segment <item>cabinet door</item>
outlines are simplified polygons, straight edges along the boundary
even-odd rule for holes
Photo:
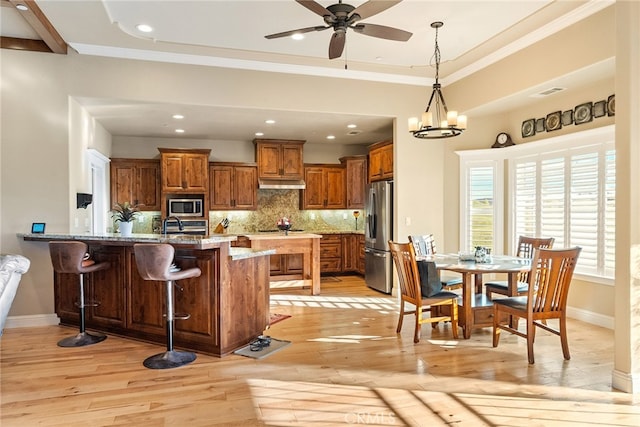
[[[212,165],[210,168],[210,210],[220,210],[232,208],[233,192],[233,166],[226,166]]]
[[[183,171],[184,170],[183,163],[183,155],[180,153],[162,153],[162,187],[164,191],[183,191],[185,186]]]
[[[183,188],[189,191],[206,191],[208,183],[208,158],[206,155],[198,154],[184,154],[184,158],[183,167],[184,165],[183,177],[184,181]]]
[[[281,275],[285,274],[284,255],[278,254],[271,254],[270,257],[270,275],[273,276]]]
[[[136,169],[136,184],[134,200],[134,204],[139,204],[140,210],[155,211],[159,211],[161,207],[160,170],[160,163],[155,161],[141,162],[137,162]]]
[[[117,203],[122,203],[126,201],[135,204],[136,180],[136,168],[132,162],[127,162],[113,161],[110,168],[111,190],[111,205],[113,206]]]
[[[302,192],[302,209],[323,209],[325,206],[325,197],[323,181],[324,181],[324,172],[322,167],[305,167],[305,188]]]
[[[358,235],[357,243],[358,259],[358,267],[357,271],[362,275],[366,274],[365,273],[365,239],[363,234],[359,234],[361,235]]]
[[[342,235],[342,257],[343,263],[342,267],[344,272],[352,272],[357,270],[357,259],[358,255],[356,251],[357,244],[356,243],[357,236],[353,235]]]
[[[285,274],[303,274],[303,254],[287,254],[286,257],[286,268]]]
[[[372,150],[369,154],[369,181],[371,182],[379,180],[382,178],[381,151],[378,149]]]
[[[393,146],[394,145],[390,144],[386,146],[381,150],[381,164],[382,176],[384,179],[393,178],[394,167],[393,158]]]
[[[109,262],[109,268],[91,273],[86,275],[88,284],[87,301],[96,303],[96,306],[89,307],[86,313],[87,325],[104,327],[115,326],[123,327],[125,323],[124,304],[124,288],[126,269],[125,249],[121,247],[101,247],[90,255],[98,262]]]
[[[280,144],[259,143],[257,146],[258,151],[257,156],[259,178],[279,178],[281,174],[281,165]]]
[[[301,179],[303,175],[303,150],[301,145],[295,144],[281,144],[281,167],[282,169],[281,174],[284,179]]]
[[[351,209],[363,209],[365,202],[365,196],[367,176],[366,172],[367,160],[365,156],[360,159],[351,159],[347,161],[346,182],[346,208]]]
[[[330,209],[342,209],[346,207],[345,196],[345,169],[336,167],[334,168],[326,168],[324,172],[325,186],[325,200],[324,207]]]
[[[249,210],[257,210],[257,168],[254,166],[236,166],[234,169],[234,187],[235,193],[233,203],[234,209]]]

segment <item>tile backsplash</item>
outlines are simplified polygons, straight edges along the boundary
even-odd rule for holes
[[[278,219],[285,216],[290,219],[293,229],[300,229],[311,232],[350,231],[356,230],[356,220],[354,216],[354,211],[358,211],[357,230],[363,231],[365,213],[363,209],[337,210],[299,210],[299,204],[300,190],[258,190],[258,209],[254,211],[209,211],[209,229],[213,232],[219,222],[228,217],[229,223],[226,233],[235,234],[265,230],[276,229],[276,223]],[[143,212],[142,220],[134,223],[133,233],[152,233],[152,227],[153,217],[159,216],[160,212]]]

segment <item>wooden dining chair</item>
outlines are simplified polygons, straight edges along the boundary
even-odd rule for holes
[[[416,256],[427,256],[436,254],[436,249],[435,240],[432,233],[425,235],[409,235],[409,240],[413,246]],[[438,272],[443,287],[448,290],[453,290],[462,288],[462,277],[459,275],[445,275]]]
[[[532,269],[529,276],[527,295],[502,298],[493,301],[493,348],[498,346],[501,329],[525,338],[527,342],[528,362],[534,365],[534,356],[533,347],[535,336],[535,326],[560,336],[564,359],[569,361],[570,357],[566,329],[566,313],[567,295],[581,247],[567,249],[535,249],[532,261]],[[517,320],[512,323],[506,320],[509,316],[526,319],[526,328],[525,332],[518,331]],[[550,319],[559,319],[559,326],[556,330],[545,322]]]
[[[555,240],[553,237],[549,238],[538,238],[523,236],[519,236],[518,245],[516,255],[518,257],[531,259],[533,256],[534,250],[540,248],[551,249]],[[485,283],[485,293],[487,297],[492,298],[492,293],[494,293],[509,296],[508,289],[508,281],[503,280],[501,281],[492,281]],[[527,294],[528,284],[528,278],[529,272],[525,271],[518,274],[517,283],[517,295],[523,295]]]
[[[438,322],[450,321],[454,339],[458,339],[458,295],[447,291],[443,291],[436,275],[428,277],[423,277],[423,280],[435,280],[437,285],[433,295],[423,295],[421,288],[421,279],[412,243],[397,243],[389,240],[388,244],[396,267],[401,294],[400,299],[400,309],[397,333],[401,332],[404,315],[415,314],[414,344],[420,341],[421,324],[431,322],[434,326]],[[430,308],[448,306],[450,315],[434,315]],[[404,308],[406,303],[414,306],[413,310]],[[425,316],[425,312],[430,312],[430,316]],[[432,269],[428,269],[435,272],[435,263]]]

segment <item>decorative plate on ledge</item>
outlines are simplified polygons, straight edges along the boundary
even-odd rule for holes
[[[577,125],[589,122],[593,120],[592,112],[592,108],[593,102],[589,102],[585,103],[579,105],[575,107],[574,112],[574,123]]]
[[[529,119],[524,121],[523,121],[521,130],[523,138],[533,136],[535,133],[535,119]]]
[[[561,111],[555,111],[557,112],[550,113],[547,115],[546,120],[546,130],[548,131],[552,131],[560,129],[562,127],[561,116]]]
[[[610,95],[607,100],[607,112],[608,116],[614,116],[615,114],[615,93],[614,95]]]

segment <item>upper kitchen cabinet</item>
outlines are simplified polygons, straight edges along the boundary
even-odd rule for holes
[[[340,158],[340,162],[346,166],[346,209],[364,209],[365,201],[365,195],[367,179],[367,155],[361,155],[359,156],[350,156]]]
[[[147,159],[111,159],[110,170],[111,192],[111,205],[118,203],[128,202],[139,206],[140,210],[147,211],[159,211],[161,206],[160,175],[160,161]]]
[[[210,149],[173,149],[159,148],[161,155],[161,169],[162,191],[174,193],[185,192],[199,192],[203,193],[208,191],[208,175],[209,157]]]
[[[369,182],[393,179],[393,145],[392,141],[383,141],[378,143],[374,144],[369,147]]]
[[[304,172],[303,165],[303,145],[305,141],[262,139],[255,139],[254,142],[256,146],[256,159],[258,166],[258,179],[284,180],[302,180]]]
[[[346,172],[344,166],[338,165],[307,164],[304,169],[305,173],[305,188],[302,192],[302,196],[300,200],[300,209],[343,209],[346,207],[345,186],[345,176]]]
[[[257,167],[255,163],[226,163],[216,162],[209,164],[209,177],[210,181],[209,190],[210,210],[257,210]]]

